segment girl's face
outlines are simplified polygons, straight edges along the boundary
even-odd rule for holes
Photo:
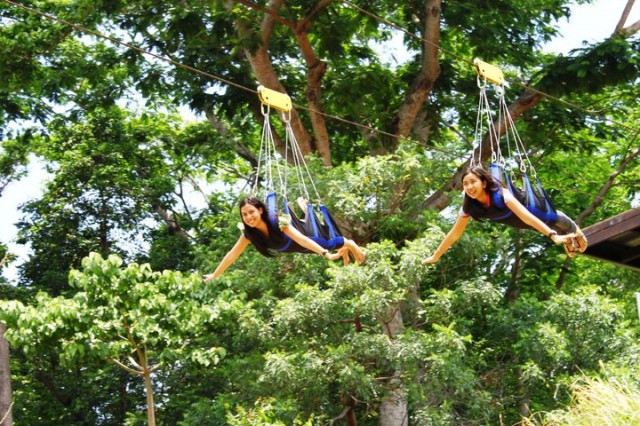
[[[465,192],[470,198],[476,199],[480,196],[485,193],[487,182],[482,180],[481,178],[473,173],[469,173],[464,176],[462,184]]]
[[[244,223],[248,226],[255,228],[262,220],[261,216],[263,212],[263,208],[258,208],[250,204],[245,204],[240,210],[242,219]]]

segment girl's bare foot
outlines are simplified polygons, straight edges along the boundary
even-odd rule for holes
[[[358,264],[360,264],[364,263],[366,257],[364,253],[356,243],[351,240],[347,239],[345,239],[345,244],[348,248],[350,253],[354,258]]]
[[[349,254],[349,248],[345,246],[346,247],[343,247],[338,250],[338,254],[340,254],[343,260],[344,267],[345,266],[347,266],[350,262],[351,260]]]
[[[576,250],[582,253],[586,250],[588,246],[588,242],[586,237],[583,232],[579,229],[576,232],[575,236],[573,239],[573,244]]]

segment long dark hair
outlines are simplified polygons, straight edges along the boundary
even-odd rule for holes
[[[259,253],[267,257],[274,257],[274,255],[269,248],[268,241],[269,238],[279,238],[282,233],[279,229],[274,228],[270,222],[266,205],[258,198],[254,196],[249,196],[241,200],[239,207],[244,230],[243,231],[244,236],[249,240]],[[242,214],[241,209],[247,204],[251,205],[258,209],[262,209],[261,218],[267,225],[269,237],[267,237],[255,228],[246,225],[242,219]]]
[[[489,194],[496,191],[500,189],[501,187],[500,183],[486,170],[482,166],[477,166],[469,167],[462,176],[461,183],[467,175],[471,173],[472,174],[479,178],[482,182],[486,183],[485,190]],[[468,212],[472,211],[472,205],[478,202],[472,198],[466,195],[465,192],[462,208],[464,212]]]

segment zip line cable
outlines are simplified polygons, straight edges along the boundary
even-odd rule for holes
[[[109,41],[113,43],[152,57],[203,76],[257,95],[258,91],[226,79],[155,53],[134,45],[89,29],[49,14],[37,10],[10,0],[0,0],[5,3],[70,27],[80,32],[89,34]],[[352,8],[409,35],[432,45],[443,52],[464,62],[473,65],[470,61],[431,42],[406,30],[401,27],[355,5],[348,0],[338,0]],[[397,139],[398,136],[370,126],[355,122],[300,105],[292,104],[296,108],[319,114],[341,122]],[[467,157],[433,146],[428,146],[416,141],[411,141],[428,149],[437,151],[451,158],[461,159]],[[546,97],[587,113],[591,114],[589,111],[579,106],[553,97],[523,84],[519,83],[525,87],[535,91]],[[640,130],[636,130],[635,136],[640,135]],[[609,122],[616,123],[615,121],[605,118]],[[630,128],[624,124],[623,127]]]

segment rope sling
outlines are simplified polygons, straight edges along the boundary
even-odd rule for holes
[[[258,89],[258,95],[261,102],[261,111],[264,118],[262,132],[256,179],[252,191],[255,196],[259,196],[259,180],[264,182],[264,198],[270,225],[276,229],[280,229],[282,214],[289,216],[289,224],[327,250],[331,250],[341,247],[344,243],[342,232],[329,211],[322,202],[291,125],[291,114],[292,104],[289,96],[261,86]],[[285,143],[284,158],[277,153],[270,117],[271,108],[280,112],[280,117],[284,124],[285,134]],[[296,178],[298,195],[305,200],[304,218],[299,218],[289,204],[288,179],[292,168]],[[280,252],[307,252],[290,238],[286,236],[286,244],[275,249]],[[317,208],[311,201],[309,186],[311,187],[317,201]]]
[[[474,62],[479,90],[479,98],[475,131],[474,136],[474,145],[478,146],[477,159],[474,152],[471,162],[471,166],[481,165],[482,153],[482,138],[488,133],[491,155],[490,171],[493,177],[511,192],[517,200],[521,202],[527,210],[539,219],[547,224],[556,222],[558,218],[554,204],[540,182],[534,167],[528,156],[528,152],[518,133],[505,99],[505,81],[501,70],[476,58]],[[488,83],[493,83],[494,90],[498,100],[498,115],[496,120],[490,104],[487,92]],[[505,123],[507,129],[504,134],[507,150],[507,159],[503,156],[500,145],[500,137],[494,123],[497,123]],[[504,221],[514,214],[510,209],[503,216],[491,219],[495,221]],[[522,183],[522,189],[514,184],[516,173],[520,175]],[[498,207],[504,208],[504,202],[500,196]],[[512,144],[515,146],[512,152]]]

